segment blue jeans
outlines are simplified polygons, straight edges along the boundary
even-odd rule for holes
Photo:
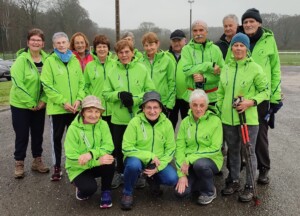
[[[211,196],[215,193],[214,186],[214,174],[218,173],[219,171],[214,161],[208,158],[200,158],[191,165],[189,169],[188,182],[188,186],[185,191],[181,194],[180,194],[176,191],[175,190],[175,194],[180,197],[184,197],[190,195],[192,191],[193,192],[199,192],[200,195],[204,195]]]
[[[124,185],[123,194],[128,195],[132,195],[134,186],[139,176],[143,170],[143,165],[140,159],[139,159],[135,157],[129,157],[125,159],[124,163],[125,167],[124,172]],[[177,185],[178,178],[177,174],[174,168],[169,164],[168,164],[165,169],[164,169],[153,175],[153,177],[158,184],[161,184],[171,186],[175,186],[176,183]]]
[[[224,137],[226,141],[228,148],[228,152],[230,156],[229,159],[230,170],[229,171],[229,180],[235,180],[235,181],[239,180],[241,161],[240,151],[243,144],[243,153],[245,149],[245,148],[241,138],[241,131],[240,126],[232,126],[223,124],[223,129]],[[250,150],[250,155],[252,163],[252,166],[254,177],[255,178],[257,166],[257,161],[255,152],[255,148],[258,131],[258,125],[256,126],[248,125],[248,129],[250,142],[251,143]],[[248,185],[252,185],[251,182],[248,166],[246,169],[246,182]],[[244,155],[246,156],[245,152]]]

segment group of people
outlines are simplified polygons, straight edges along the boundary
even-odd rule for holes
[[[223,164],[222,149],[227,146],[227,166],[229,173],[221,195],[230,195],[241,190],[240,175],[244,148],[240,128],[240,117],[243,113],[247,118],[248,131],[251,143],[249,156],[251,161],[246,168],[246,183],[238,199],[243,202],[249,202],[253,199],[255,183],[250,176],[259,170],[258,183],[268,184],[270,165],[268,134],[269,121],[264,119],[270,108],[278,109],[282,106],[280,82],[280,63],[276,43],[272,32],[262,27],[262,19],[258,10],[253,8],[243,14],[241,27],[235,15],[229,15],[223,18],[224,34],[216,44],[207,38],[208,26],[203,20],[196,20],[192,25],[192,39],[187,43],[184,31],[176,30],[170,34],[170,50],[164,51],[159,49],[160,43],[156,34],[152,32],[147,33],[142,37],[143,53],[134,48],[135,39],[131,32],[127,32],[114,46],[116,56],[112,54],[109,39],[104,35],[97,35],[93,41],[93,50],[89,52],[89,43],[87,37],[81,32],[75,33],[70,40],[64,32],[56,32],[52,38],[54,50],[51,54],[46,54],[43,50],[45,38],[41,29],[33,29],[28,32],[26,48],[19,51],[17,59],[11,69],[11,74],[13,83],[10,96],[13,127],[16,135],[14,156],[15,162],[15,178],[24,178],[24,162],[30,133],[31,137],[32,169],[41,173],[48,173],[50,169],[42,161],[42,148],[45,114],[45,107],[50,119],[53,166],[52,181],[59,181],[63,173],[61,167],[63,133],[67,130],[64,146],[66,159],[65,166],[70,181],[76,188],[76,199],[86,200],[97,191],[98,187],[95,178],[101,177],[101,191],[100,208],[108,208],[112,207],[111,189],[123,185],[121,204],[123,210],[132,210],[134,189],[145,187],[146,181],[153,196],[160,196],[163,192],[159,185],[173,186],[176,197],[184,197],[197,194],[197,203],[204,205],[211,203],[218,195],[214,182],[214,175],[221,171]],[[174,131],[178,123],[179,129],[175,139]],[[178,118],[179,112],[182,120],[179,125]]]

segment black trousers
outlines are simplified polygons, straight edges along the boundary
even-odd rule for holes
[[[113,152],[113,156],[114,156],[117,162],[117,172],[120,173],[124,173],[124,166],[123,159],[122,146],[123,136],[125,131],[127,127],[127,125],[119,125],[113,124],[113,131],[112,136],[115,148]]]
[[[189,108],[189,103],[182,99],[176,99],[176,102],[174,107],[170,114],[169,118],[172,123],[174,130],[175,130],[178,120],[178,114],[180,111],[181,119],[183,119],[187,116]]]
[[[101,191],[111,190],[111,183],[113,178],[115,166],[114,162],[113,164],[107,165],[103,165],[95,167],[92,168],[85,171],[77,176],[73,181],[75,185],[83,196],[85,197],[93,195],[97,190],[98,186],[95,178],[101,177]]]
[[[29,140],[29,132],[31,136],[31,149],[33,158],[40,157],[43,151],[42,147],[45,117],[45,109],[40,110],[36,111],[32,111],[28,109],[23,109],[12,106],[11,105],[12,120],[13,128],[15,132],[16,137],[15,138],[15,145],[14,160],[24,160],[26,156],[26,153]]]
[[[111,122],[111,116],[102,116],[102,119],[106,121],[108,124],[111,134],[112,134],[113,130],[113,126]]]
[[[52,157],[54,166],[60,167],[61,163],[62,147],[62,139],[65,129],[67,129],[72,122],[76,116],[76,114],[67,113],[67,114],[50,115],[51,133],[52,155]]]
[[[257,161],[257,165],[259,170],[265,169],[269,170],[270,168],[269,144],[268,137],[268,123],[264,118],[266,115],[268,111],[269,107],[269,101],[264,101],[257,106],[259,121],[259,129],[257,139],[255,153],[256,151]]]

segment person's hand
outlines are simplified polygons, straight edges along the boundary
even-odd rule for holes
[[[187,186],[188,188],[188,178],[185,176],[181,176],[183,177],[180,177],[176,186],[175,189],[179,194],[182,194],[185,190]]]
[[[201,74],[193,74],[193,75],[194,82],[198,83],[196,82],[202,82],[200,83],[204,82],[204,76]]]
[[[238,104],[236,107],[236,109],[239,113],[243,113],[244,111],[250,107],[254,106],[254,101],[252,100],[245,99],[239,103]]]
[[[214,74],[216,75],[220,74],[221,70],[220,68],[216,63],[213,69],[214,69]]]
[[[92,157],[91,153],[88,152],[88,153],[83,154],[79,156],[78,161],[80,165],[85,165],[88,161],[92,159]]]
[[[128,108],[128,107],[132,107],[133,106],[133,102],[132,93],[124,91],[123,91],[119,93],[119,97],[123,105]]]
[[[112,164],[114,161],[114,157],[112,155],[106,154],[102,156],[99,158],[99,160],[101,165],[105,165]]]
[[[76,100],[73,105],[73,114],[75,114],[77,112],[81,102],[78,100]]]
[[[148,169],[146,168],[143,172],[146,176],[150,177],[157,173],[158,171],[157,167],[153,168],[155,169]]]
[[[74,110],[73,106],[69,103],[68,102],[64,104],[64,109],[69,112],[73,113],[74,111]]]
[[[38,110],[44,109],[46,105],[46,103],[42,101],[40,101],[36,108]]]
[[[160,160],[156,157],[155,156],[151,163],[153,163],[157,166],[156,167],[160,166]]]
[[[181,167],[181,171],[183,174],[188,175],[189,167],[189,165],[185,162],[184,162]]]

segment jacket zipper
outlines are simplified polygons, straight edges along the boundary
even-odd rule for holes
[[[235,85],[237,73],[238,67],[238,63],[236,63],[236,68],[235,72],[233,85],[232,94],[232,104],[234,100]],[[232,126],[234,124],[233,113],[234,109],[232,107],[231,111],[232,109]]]
[[[197,135],[198,128],[198,124],[200,124],[197,122],[201,120],[197,119],[199,120],[196,122],[196,127],[195,140],[198,146],[197,151],[199,151],[200,145],[198,142]]]
[[[72,94],[70,81],[70,77],[69,70],[66,64],[65,66],[67,70],[68,78],[68,79],[70,94],[71,102],[71,106],[73,103]]]

